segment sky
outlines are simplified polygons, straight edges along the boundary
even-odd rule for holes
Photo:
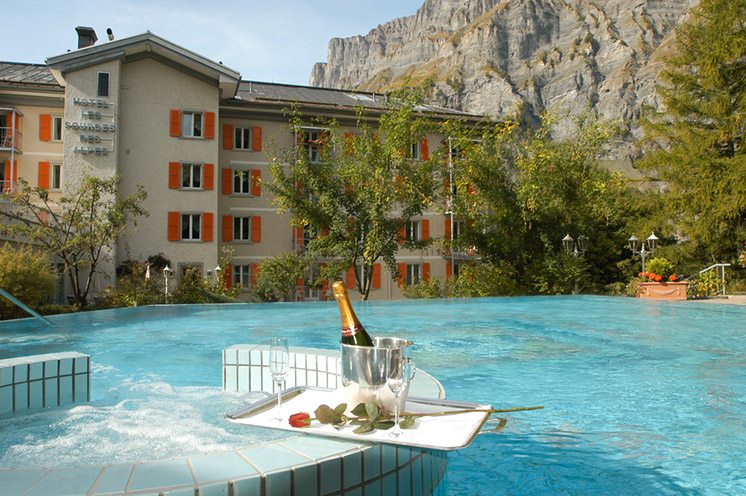
[[[99,44],[107,42],[106,29],[111,28],[117,40],[148,31],[208,58],[218,61],[242,74],[242,79],[306,85],[314,63],[326,61],[328,41],[333,38],[366,34],[378,25],[398,17],[414,14],[424,0],[204,0],[200,2],[192,0],[64,0],[16,0],[11,7],[3,11],[3,41],[0,45],[0,61],[32,63],[44,63],[46,58],[77,48],[76,26],[89,26],[95,29]]]

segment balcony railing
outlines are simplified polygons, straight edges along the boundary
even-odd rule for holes
[[[13,128],[11,127],[0,127],[0,151],[7,151],[14,150],[20,152],[22,148],[22,133],[18,127]]]

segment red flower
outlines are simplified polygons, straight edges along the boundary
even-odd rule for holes
[[[657,282],[661,282],[663,278],[662,277],[661,275],[655,275],[655,281]]]
[[[674,282],[677,280],[677,276],[675,274],[671,274],[669,277],[669,281]]]
[[[643,272],[639,272],[638,275],[638,277],[644,277],[644,273]]]
[[[309,413],[303,412],[302,412],[291,415],[289,418],[289,424],[293,427],[308,427],[311,422],[311,417]]]

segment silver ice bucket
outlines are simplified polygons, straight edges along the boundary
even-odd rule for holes
[[[374,347],[341,344],[341,386],[349,409],[354,408],[358,403],[373,402],[378,403],[385,412],[393,412],[396,398],[386,384],[386,367],[396,367],[400,377],[402,372],[402,362],[406,348],[410,346],[412,342],[404,339],[392,337],[373,337]],[[407,387],[399,394],[399,409],[403,411],[409,388]]]

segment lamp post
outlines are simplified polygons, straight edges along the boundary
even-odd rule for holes
[[[576,241],[568,233],[562,240],[563,249],[566,254],[572,256],[576,259],[580,257],[583,257],[588,247],[589,238],[584,235],[579,235]],[[578,294],[578,282],[577,277],[575,278],[573,294]]]
[[[629,238],[628,242],[628,246],[634,255],[640,254],[641,260],[641,272],[645,272],[645,261],[647,256],[656,250],[659,238],[655,236],[654,232],[650,232],[652,233],[638,249],[638,244],[640,244],[640,240],[634,235]]]
[[[168,286],[169,277],[173,272],[168,265],[163,269],[164,280],[165,282],[165,297],[168,298],[169,292],[169,284]]]
[[[220,282],[221,282],[220,276],[222,269],[219,265],[214,268],[214,270],[216,281],[216,286],[220,286]]]

